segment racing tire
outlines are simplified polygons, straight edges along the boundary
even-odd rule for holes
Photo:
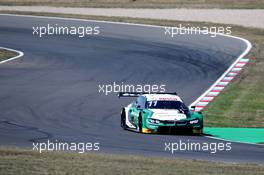
[[[127,129],[126,122],[126,113],[124,108],[123,107],[121,114],[121,121],[120,119],[121,129],[122,127],[125,131]]]
[[[142,125],[143,127],[142,122],[142,115],[143,114],[139,113],[138,122],[138,132],[141,133],[142,133]]]

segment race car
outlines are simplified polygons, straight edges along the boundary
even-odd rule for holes
[[[120,97],[137,97],[136,100],[125,107],[121,111],[121,127],[125,130],[132,130],[141,133],[173,133],[177,132],[186,131],[190,132],[194,134],[202,134],[203,130],[203,116],[201,112],[195,112],[195,107],[188,108],[177,94],[178,93],[141,93],[125,92],[121,92],[117,95]]]

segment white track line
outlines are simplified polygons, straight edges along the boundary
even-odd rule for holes
[[[243,38],[224,34],[214,33],[210,33],[224,36],[240,40],[246,43],[247,47],[245,51],[240,55],[238,57],[226,71],[217,79],[215,83],[208,88],[204,93],[193,102],[190,106],[194,106],[204,98],[209,98],[214,97],[220,93],[215,93],[215,91],[212,95],[206,96],[211,90],[217,86],[221,86],[224,87],[230,82],[222,82],[221,80],[228,75],[229,76],[235,76],[240,71],[236,70],[232,70],[239,62],[241,59],[241,63],[246,63],[250,60],[244,58],[248,53],[251,49],[252,47],[251,43],[247,40]],[[124,25],[139,26],[160,28],[164,28],[165,26],[152,25],[142,24],[129,23],[121,22],[103,21],[83,19],[71,18],[55,17],[41,16],[27,15],[7,14],[0,14],[2,16],[12,16],[37,18],[54,19],[67,20],[78,21],[95,22],[100,23],[119,24]],[[223,139],[217,138],[209,136],[204,136],[206,137],[215,139],[220,140],[225,140]],[[197,107],[196,109],[202,110],[204,108],[202,107]],[[240,142],[243,143],[245,142]]]
[[[25,54],[23,52],[16,50],[4,47],[0,47],[0,49],[8,50],[9,51],[16,52],[19,54],[17,56],[4,60],[0,62],[0,64],[6,63],[6,62],[14,60],[23,56]]]

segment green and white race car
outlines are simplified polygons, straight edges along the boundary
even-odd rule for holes
[[[152,94],[144,93],[140,93],[122,92],[117,95],[120,97],[137,97],[136,101],[123,108],[121,112],[121,127],[126,130],[131,130],[136,131],[142,133],[171,133],[185,131],[190,131],[195,134],[201,134],[203,131],[203,117],[201,112],[195,112],[194,107],[190,108],[186,107],[181,98],[175,93],[150,93]]]

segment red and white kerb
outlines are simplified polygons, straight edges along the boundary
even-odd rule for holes
[[[249,59],[241,58],[243,59],[240,59],[226,75],[216,84],[215,84],[207,94],[205,94],[205,96],[201,98],[201,100],[196,103],[195,106],[196,106],[195,111],[199,111],[203,109],[207,105],[224,89],[226,85],[228,85],[237,74],[242,70],[243,66],[244,66],[248,63]]]

